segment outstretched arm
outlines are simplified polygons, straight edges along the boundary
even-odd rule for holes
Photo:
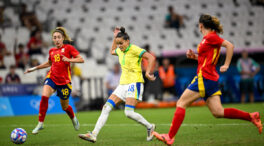
[[[62,59],[64,61],[72,63],[84,63],[84,60],[81,55],[78,55],[74,58],[68,58],[62,55],[63,56]]]
[[[150,54],[151,53],[145,52],[142,57],[146,59],[147,59],[148,63],[148,64],[145,75],[150,81],[153,81],[157,78],[152,74],[150,74],[151,70],[152,66],[153,67],[155,60],[155,58]]]
[[[110,52],[112,55],[117,55],[115,51],[115,50],[117,47],[115,39],[117,35],[120,31],[120,28],[116,27],[114,31],[114,37],[112,45]]]
[[[24,74],[32,72],[36,70],[46,68],[51,66],[52,62],[50,61],[48,61],[40,65],[27,69],[24,73]]]
[[[234,47],[234,45],[230,42],[226,40],[222,43],[222,46],[226,48],[226,56],[224,66],[223,64],[220,68],[220,72],[226,72],[229,67],[230,64],[232,59]]]

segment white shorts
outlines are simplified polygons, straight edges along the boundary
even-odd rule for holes
[[[118,85],[118,87],[113,91],[115,92],[111,93],[115,95],[124,101],[126,101],[126,98],[134,98],[140,101],[142,101],[142,97],[144,89],[144,87],[143,83],[137,82],[139,83],[134,83],[123,85]]]

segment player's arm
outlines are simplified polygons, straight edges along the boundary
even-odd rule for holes
[[[112,55],[117,55],[115,51],[117,47],[117,45],[115,39],[117,35],[120,31],[120,28],[116,27],[114,31],[114,37],[112,45],[110,52]]]
[[[154,81],[156,77],[152,74],[150,74],[151,70],[152,66],[153,67],[155,60],[155,59],[150,53],[146,52],[141,56],[144,58],[148,61],[148,64],[145,75],[149,80]]]
[[[63,55],[62,56],[62,60],[66,62],[75,63],[84,63],[84,60],[80,54],[79,54],[74,58],[68,58]]]
[[[226,40],[224,40],[222,44],[223,45],[221,46],[226,48],[226,56],[224,66],[223,64],[220,68],[220,72],[226,72],[229,67],[229,65],[230,65],[233,54],[234,46],[232,43]]]
[[[24,74],[32,72],[36,70],[46,68],[51,66],[52,62],[50,60],[46,62],[37,66],[27,69],[24,73]]]
[[[187,58],[195,60],[198,60],[198,54],[195,54],[193,50],[189,49],[188,51],[187,49],[186,56]]]

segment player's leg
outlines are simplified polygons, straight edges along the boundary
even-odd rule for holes
[[[41,99],[39,109],[39,120],[38,124],[32,132],[33,134],[37,134],[39,131],[39,130],[43,129],[44,124],[43,126],[43,124],[46,114],[48,107],[48,103],[49,97],[53,94],[55,90],[50,86],[48,85],[44,85]]]
[[[185,109],[193,102],[199,98],[200,98],[200,96],[199,92],[196,92],[189,89],[186,89],[182,95],[181,96],[177,103],[176,111],[175,111],[174,115],[169,132],[167,133],[169,134],[159,134],[156,132],[154,132],[154,136],[160,140],[164,142],[168,145],[172,145],[174,141],[174,137],[177,133],[184,119],[185,115]]]
[[[97,137],[97,136],[101,129],[105,124],[107,120],[109,115],[113,108],[114,108],[123,101],[118,97],[116,95],[112,94],[107,101],[103,107],[100,117],[98,119],[94,129],[92,133]]]
[[[83,139],[94,143],[95,141],[96,143],[96,138],[99,133],[101,129],[105,124],[112,109],[116,107],[116,105],[120,104],[122,101],[119,97],[114,94],[112,94],[107,101],[103,107],[101,114],[96,123],[94,130],[91,132],[87,131],[89,132],[85,134],[79,134],[79,137]]]
[[[124,110],[126,116],[131,119],[136,121],[137,122],[141,124],[147,128],[147,141],[148,141],[152,140],[153,136],[153,134],[152,134],[155,129],[155,125],[154,124],[150,124],[142,115],[134,111],[136,104],[137,106],[138,101],[137,99],[130,97],[131,98],[126,98],[125,108],[125,112]]]
[[[62,109],[66,112],[72,121],[74,127],[76,131],[79,130],[80,126],[79,122],[77,118],[74,113],[73,109],[72,108],[69,104],[69,98],[65,100],[63,99],[60,100],[61,105]]]
[[[259,113],[258,112],[250,113],[246,112],[233,108],[223,108],[221,102],[220,97],[219,95],[215,95],[208,98],[206,102],[209,109],[213,115],[217,118],[224,118],[235,119],[239,119],[243,120],[250,121],[255,125],[256,125],[259,130],[259,133],[263,132],[262,131],[262,126]]]

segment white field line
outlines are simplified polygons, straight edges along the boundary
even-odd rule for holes
[[[201,127],[218,126],[248,126],[252,124],[248,123],[224,123],[222,124],[182,124],[182,126],[187,127]],[[34,127],[37,125],[31,124],[8,124],[6,125],[0,125],[0,128],[9,127]],[[120,124],[105,124],[105,126],[114,127],[128,127],[133,126],[137,127],[138,126],[142,126],[139,124],[128,124],[122,123]],[[70,127],[73,125],[71,124],[45,124],[45,127]],[[81,127],[95,126],[95,124],[91,124],[85,123],[86,124],[81,124]],[[172,124],[164,123],[162,124],[156,124],[156,126],[169,126]]]

